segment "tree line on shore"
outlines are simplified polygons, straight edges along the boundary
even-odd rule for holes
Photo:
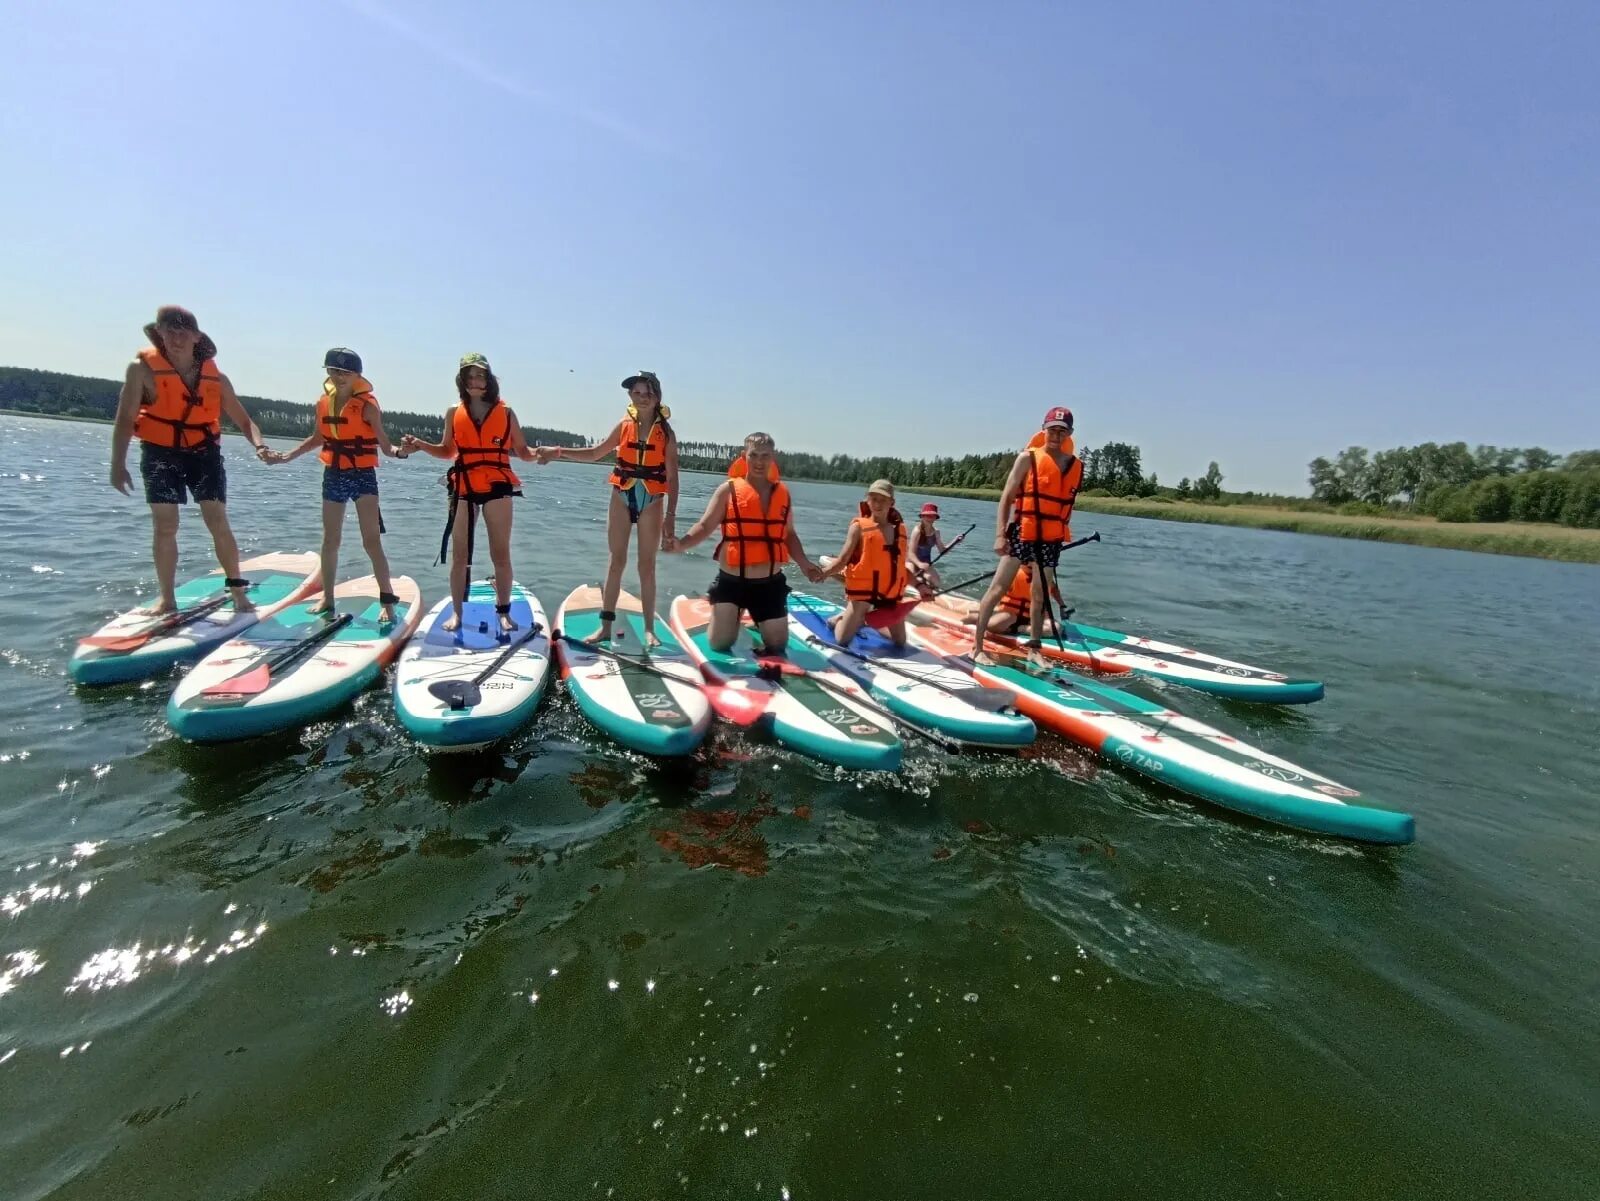
[[[845,483],[865,483],[878,478],[890,479],[898,486],[911,489],[1002,490],[1018,451],[1012,450],[962,456],[907,459],[890,456],[857,457],[843,454],[828,456],[780,449],[783,473],[790,478]],[[1148,497],[1163,491],[1154,474],[1143,475],[1139,447],[1123,442],[1112,442],[1097,448],[1086,448],[1079,451],[1084,465],[1082,489],[1101,495]],[[742,450],[742,445],[679,440],[679,466],[689,470],[722,472]],[[1182,480],[1177,488],[1164,490],[1174,495],[1203,499],[1220,497],[1222,474],[1217,464],[1212,462],[1206,474],[1193,481]]]
[[[1371,453],[1361,446],[1348,447],[1333,458],[1319,457],[1309,463],[1310,498],[1252,492],[1224,492],[1220,465],[1211,461],[1205,473],[1168,487],[1143,472],[1139,447],[1125,442],[1081,449],[1084,494],[1233,505],[1251,504],[1362,515],[1418,514],[1449,522],[1539,522],[1600,529],[1600,449],[1578,451],[1562,456],[1540,447],[1517,448],[1432,442]],[[822,455],[781,449],[784,474],[793,479],[859,484],[884,477],[909,490],[1001,490],[1017,451],[910,459],[887,456]],[[0,408],[44,414],[110,420],[115,414],[120,382],[24,368],[0,367]],[[302,438],[311,431],[315,406],[241,395],[241,402],[269,436]],[[740,444],[679,440],[679,458],[683,469],[721,474],[742,449]],[[395,439],[409,432],[434,442],[442,436],[442,416],[384,411],[385,426]],[[529,442],[549,445],[584,446],[590,439],[567,431],[524,425]]]
[[[121,382],[25,368],[0,367],[0,408],[44,415],[76,417],[108,421],[115,418]],[[266,436],[303,439],[312,431],[316,405],[297,403],[240,395],[241,403]],[[384,430],[395,440],[408,433],[435,443],[443,437],[443,416],[383,410]],[[585,437],[566,431],[524,425],[524,433],[530,443],[569,446],[587,445]]]
[[[1429,443],[1370,453],[1365,447],[1350,446],[1331,459],[1318,456],[1308,465],[1312,499],[1346,512],[1377,513],[1392,511],[1419,513],[1449,522],[1546,522],[1581,528],[1600,528],[1600,449],[1575,451],[1562,457],[1542,447],[1513,448],[1481,445],[1469,450],[1465,442]]]

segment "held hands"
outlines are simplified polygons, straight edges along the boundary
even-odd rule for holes
[[[283,464],[290,461],[290,456],[272,449],[264,447],[258,454],[261,461],[269,465]]]
[[[827,572],[817,564],[808,561],[802,568],[802,572],[811,583],[819,583],[827,578]]]
[[[554,452],[555,448],[541,445],[534,448],[533,452],[538,462],[542,465],[548,465],[556,456]]]
[[[110,471],[110,477],[109,481],[112,487],[121,493],[128,495],[132,495],[132,478],[125,464],[112,464]]]
[[[406,433],[401,440],[401,447],[404,452],[408,454],[420,448],[420,441],[413,433]]]

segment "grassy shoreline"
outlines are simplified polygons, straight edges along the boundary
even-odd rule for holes
[[[1373,517],[1244,505],[1213,505],[1188,502],[1162,503],[1144,500],[1086,496],[1078,500],[1078,510],[1163,520],[1232,526],[1527,557],[1600,565],[1600,530],[1571,528],[1559,525],[1516,523],[1442,523],[1430,517]]]
[[[1082,496],[1076,504],[1079,511],[1182,522],[1210,524],[1415,545],[1600,565],[1600,531],[1543,524],[1507,523],[1441,523],[1430,517],[1372,517],[1247,505],[1216,505],[1179,501],[1164,503],[1156,500]],[[924,494],[997,501],[1000,490],[923,487],[906,490]],[[96,418],[0,410],[0,414],[105,424],[112,423]]]

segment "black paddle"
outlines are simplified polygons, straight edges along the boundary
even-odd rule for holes
[[[760,667],[756,678],[779,681],[786,677],[808,679],[826,691],[860,705],[877,716],[891,729],[903,728],[952,753],[961,750],[961,744],[926,730],[866,699],[863,689],[858,686],[853,688],[838,685],[824,675],[815,674],[779,656],[766,656],[758,660]]]
[[[217,596],[188,608],[156,618],[152,623],[129,634],[102,638],[93,636],[83,639],[84,643],[97,649],[115,652],[128,652],[190,624],[230,603],[232,598],[225,592]]]
[[[512,642],[477,676],[470,680],[452,679],[431,682],[428,689],[430,694],[443,701],[454,711],[476,706],[482,700],[480,686],[509,662],[517,650],[538,635],[543,627],[535,621],[522,637]]]
[[[893,666],[881,659],[868,656],[833,641],[825,642],[814,634],[805,633],[806,640],[824,649],[835,650],[874,667],[920,683],[952,696],[983,712],[1000,712],[1013,706],[1015,697],[1009,691],[980,685],[963,688],[954,687]],[[793,599],[809,612],[819,616],[824,616],[801,597],[797,596]]]
[[[552,638],[666,680],[704,688],[718,716],[741,726],[751,726],[765,711],[769,693],[749,691],[715,683],[701,671],[698,677],[668,672],[648,659],[622,654],[592,642],[565,635],[561,630],[552,630]]]
[[[273,669],[280,669],[301,658],[312,649],[331,638],[334,634],[352,621],[355,615],[347,612],[322,624],[319,629],[239,675],[204,688],[201,694],[207,696],[246,696],[259,694],[269,688]]]

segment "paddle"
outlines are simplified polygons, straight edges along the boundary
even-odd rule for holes
[[[957,547],[976,527],[975,522],[949,543],[941,550],[936,549],[930,558],[930,564],[938,561]]]
[[[217,596],[186,609],[160,616],[143,629],[125,635],[104,637],[90,636],[81,640],[82,645],[113,652],[128,652],[146,644],[153,639],[164,636],[199,619],[231,602],[231,597],[225,592]]]
[[[1053,629],[1058,648],[1065,650],[1060,626],[1065,625],[1088,656],[1089,665],[1092,670],[1100,671],[1101,667],[1095,660],[1093,648],[1080,630],[1073,626],[1069,619],[1075,610],[1065,607],[1060,592],[1054,569],[1048,569],[1045,596],[1046,611]],[[1051,595],[1061,607],[1060,623],[1058,625],[1054,609],[1051,604]]]
[[[435,697],[446,703],[450,709],[456,711],[476,706],[482,699],[480,686],[509,662],[517,650],[537,636],[543,627],[535,621],[522,636],[508,645],[484,670],[471,680],[451,679],[435,681],[429,684],[428,691]]]
[[[925,571],[958,546],[976,527],[975,522],[942,549],[935,548],[926,564],[914,562],[909,565],[912,573],[920,578],[925,577]]]
[[[804,639],[825,650],[836,650],[850,657],[884,671],[912,680],[952,696],[983,712],[1000,712],[1013,706],[1015,698],[1009,691],[980,685],[961,688],[950,686],[894,666],[880,658],[874,658],[858,652],[835,641],[826,641],[808,632]],[[818,614],[817,610],[802,599],[796,598],[799,604],[814,614]]]
[[[824,690],[859,705],[872,713],[892,729],[903,728],[952,753],[960,749],[960,744],[924,729],[866,699],[862,689],[841,686],[824,676],[818,675],[784,659],[773,656],[758,658],[759,669],[756,678],[775,680],[785,676],[809,679]]]
[[[315,632],[295,642],[285,649],[260,662],[250,670],[202,689],[202,695],[207,697],[257,695],[270,687],[272,669],[282,668],[304,656],[311,649],[330,639],[336,632],[352,622],[355,614],[345,613],[325,623]]]
[[[754,724],[766,710],[770,692],[755,692],[712,681],[703,666],[700,670],[703,678],[695,679],[667,671],[647,659],[619,653],[591,642],[567,636],[559,630],[553,630],[552,637],[606,658],[631,666],[664,679],[704,687],[716,715],[743,728]]]
[[[885,629],[905,619],[919,604],[990,578],[994,574],[992,570],[984,574],[926,595],[885,608],[871,611],[866,615],[865,624],[875,629]],[[1097,533],[1066,544],[1061,548],[1064,552],[1102,539]]]

